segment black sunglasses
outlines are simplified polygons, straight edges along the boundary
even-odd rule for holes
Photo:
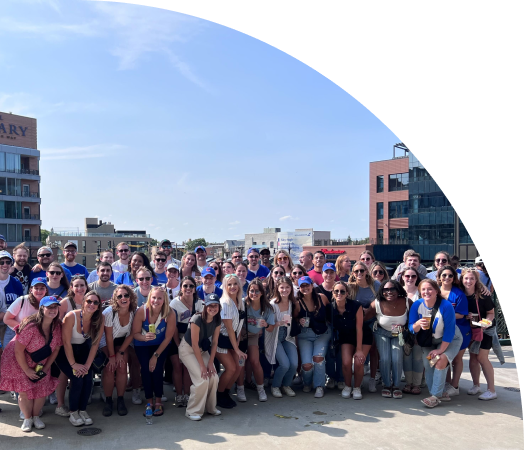
[[[96,306],[97,306],[101,303],[97,300],[94,301],[90,300],[86,300],[86,303],[90,305],[92,304]]]
[[[380,270],[375,270],[374,272],[373,270],[373,275],[384,275],[384,271]]]
[[[383,292],[384,294],[389,293],[398,292],[397,288],[395,287],[391,287],[393,288],[383,288]]]
[[[60,271],[49,271],[48,273],[51,275],[60,275],[63,273]]]
[[[139,281],[150,281],[151,279],[151,277],[141,277],[136,279]]]
[[[52,254],[50,253],[44,253],[46,254],[40,254],[36,256],[38,257],[51,257]]]
[[[115,297],[119,300],[123,298],[129,298],[130,296],[127,292],[126,294],[121,294],[116,296],[118,297]]]
[[[155,261],[158,262],[165,262],[166,260],[167,259],[156,258]]]
[[[363,269],[357,269],[352,272],[356,274],[360,273],[364,273],[367,272]]]

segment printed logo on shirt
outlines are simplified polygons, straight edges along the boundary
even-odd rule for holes
[[[191,317],[191,311],[189,310],[185,310],[180,316],[180,322],[183,322]]]
[[[11,305],[18,297],[18,295],[14,293],[7,293],[6,295],[5,293],[6,301],[6,305]]]

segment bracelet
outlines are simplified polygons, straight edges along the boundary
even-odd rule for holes
[[[76,363],[75,361],[72,365],[70,362],[70,366],[73,367],[73,366],[77,364]]]
[[[113,355],[109,356],[109,358],[114,358],[115,356],[116,355]]]
[[[268,329],[270,325],[269,324],[264,328],[267,329]]]

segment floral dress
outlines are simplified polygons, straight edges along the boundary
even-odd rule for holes
[[[14,329],[17,333],[14,339],[8,344],[3,353],[0,365],[0,389],[8,391],[23,392],[27,393],[28,399],[36,399],[45,397],[54,392],[58,384],[58,378],[52,377],[49,370],[47,376],[37,382],[33,382],[29,379],[16,360],[15,351],[15,345],[17,341],[26,346],[24,353],[28,367],[35,369],[37,364],[31,358],[30,353],[37,351],[46,344],[44,336],[39,331],[35,324],[30,324],[23,329],[22,333],[18,333],[19,325]],[[50,346],[52,351],[62,345],[62,338],[61,323],[59,322],[55,325]],[[45,365],[47,358],[39,363]]]

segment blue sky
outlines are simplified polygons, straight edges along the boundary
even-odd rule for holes
[[[301,62],[264,43],[226,27],[181,14],[141,6],[68,0],[4,0],[0,20],[0,111],[35,117],[38,122],[38,147],[41,151],[42,227],[48,229],[82,227],[86,216],[113,222],[117,229],[145,229],[156,239],[168,238],[176,242],[204,236],[209,242],[243,238],[245,233],[262,232],[263,227],[281,227],[283,231],[312,227],[317,230],[331,230],[333,238],[368,237],[369,162],[391,158],[393,145],[400,140],[373,115],[343,90]]]

